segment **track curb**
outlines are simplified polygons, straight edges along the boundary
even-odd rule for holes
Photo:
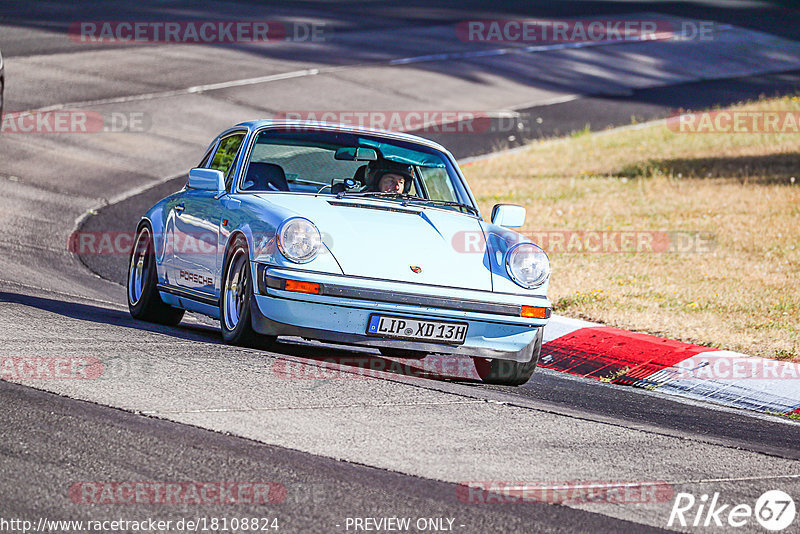
[[[741,353],[696,345],[554,315],[546,328],[539,366],[545,368],[619,385],[626,385],[709,402],[766,413],[785,415],[800,414],[800,364],[752,356]]]

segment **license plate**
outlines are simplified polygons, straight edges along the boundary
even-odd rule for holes
[[[465,340],[468,326],[466,323],[457,323],[425,320],[412,318],[381,315],[371,315],[368,322],[367,335],[399,339],[414,340],[438,343],[453,344],[463,344]]]

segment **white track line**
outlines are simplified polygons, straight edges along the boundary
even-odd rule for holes
[[[68,108],[75,108],[149,100],[192,94],[200,94],[205,92],[312,76],[322,74],[368,67],[383,66],[401,66],[425,62],[459,60],[515,54],[527,54],[561,50],[594,47],[668,40],[685,37],[683,33],[673,33],[657,34],[654,40],[638,38],[540,45],[517,48],[513,47],[478,51],[444,53],[400,58],[381,62],[305,69],[288,72],[203,85],[191,86],[186,88],[101,99],[56,104],[26,111],[21,113],[47,112]],[[729,25],[720,25],[715,29],[725,31],[734,28]]]
[[[304,410],[337,409],[358,408],[373,407],[378,408],[426,406],[446,406],[460,404],[488,404],[489,402],[485,400],[472,400],[468,401],[449,401],[427,402],[397,403],[380,403],[376,404],[366,403],[362,403],[338,405],[283,406],[285,407],[264,408],[216,408],[177,410],[159,411],[141,411],[140,413],[148,415],[182,414],[217,413],[240,412],[268,412],[290,410]]]
[[[28,111],[28,113],[44,112],[58,110],[66,108],[84,107],[149,100],[192,94],[198,94],[215,90],[265,83],[316,75],[322,72],[329,72],[346,67],[333,67],[328,69],[306,69],[276,74],[204,85],[192,86],[180,89],[100,99],[56,104]]]
[[[628,481],[600,482],[596,483],[588,482],[569,486],[575,489],[612,488],[623,487],[633,487],[660,486],[666,483],[674,486],[681,485],[715,483],[728,482],[736,482],[770,480],[787,479],[796,479],[800,478],[800,474],[793,474],[789,475],[774,475],[742,477],[704,479],[677,481]],[[562,486],[565,482],[552,481],[554,482],[544,481],[540,482],[532,481],[528,484],[523,484],[516,486],[503,486],[502,491],[525,491],[530,489],[555,488]]]

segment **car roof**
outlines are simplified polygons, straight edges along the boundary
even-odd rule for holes
[[[389,138],[411,142],[428,146],[449,154],[449,151],[439,144],[425,138],[410,134],[386,130],[361,127],[345,124],[325,122],[292,120],[269,120],[253,120],[240,123],[235,126],[240,127],[246,127],[253,130],[268,126],[283,127],[292,127],[309,128],[314,127],[327,130],[351,133],[383,136]]]

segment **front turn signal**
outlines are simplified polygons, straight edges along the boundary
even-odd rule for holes
[[[314,294],[319,294],[319,284],[317,283],[308,282],[292,280],[286,280],[284,289],[288,291],[303,293]]]
[[[547,317],[547,307],[522,306],[520,316],[522,317],[544,319]]]

